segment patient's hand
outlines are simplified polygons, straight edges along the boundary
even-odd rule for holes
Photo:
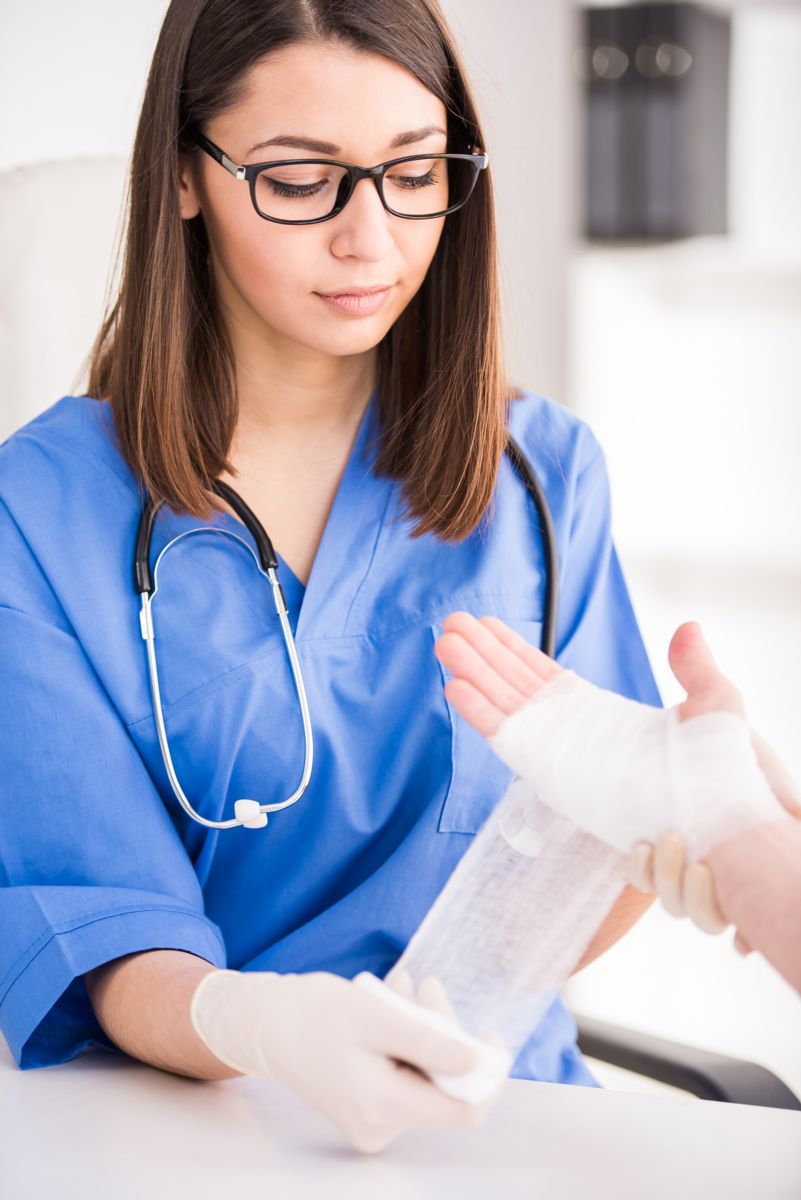
[[[464,611],[447,616],[443,626],[444,632],[435,644],[435,654],[454,677],[445,687],[446,694],[461,715],[485,736],[493,736],[504,718],[514,712],[563,670],[557,663],[495,617],[485,617],[479,620]],[[682,721],[709,711],[726,711],[745,716],[744,704],[737,688],[719,672],[697,624],[689,622],[679,627],[670,643],[669,660],[675,675],[687,692],[687,699],[676,708]]]
[[[496,618],[486,617],[479,620],[466,613],[454,613],[445,620],[443,634],[436,643],[435,654],[455,678],[446,683],[445,693],[458,712],[486,737],[494,736],[504,718],[516,711],[563,670],[560,666]],[[705,862],[686,865],[684,841],[677,835],[669,833],[653,844],[639,843],[630,861],[631,882],[641,890],[657,892],[668,911],[677,916],[687,915],[705,932],[720,932],[729,923],[717,900],[711,869]],[[746,715],[740,691],[719,671],[697,624],[690,622],[679,627],[670,643],[668,662],[688,696],[677,708],[680,721],[715,710]],[[751,733],[759,764],[778,798],[790,812],[801,817],[801,798],[785,769],[759,735]],[[726,859],[729,871],[738,847],[729,845]],[[740,853],[747,854],[747,837],[739,839]],[[740,936],[739,949],[749,949]]]

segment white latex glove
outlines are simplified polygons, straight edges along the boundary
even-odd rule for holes
[[[329,1119],[357,1149],[371,1154],[385,1148],[406,1129],[416,1125],[462,1128],[475,1126],[489,1110],[489,1103],[477,1105],[447,1097],[422,1073],[456,1075],[471,1070],[476,1053],[443,1032],[425,1026],[348,981],[330,973],[282,974],[263,972],[214,971],[206,975],[195,989],[190,1010],[193,1027],[203,1042],[220,1061],[242,1073],[272,1077],[282,1082]]]

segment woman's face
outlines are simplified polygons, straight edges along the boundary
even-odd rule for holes
[[[202,213],[210,242],[213,273],[224,316],[239,334],[268,340],[275,350],[304,348],[325,356],[358,355],[376,346],[421,286],[436,249],[445,219],[406,220],[385,211],[372,180],[360,181],[345,208],[335,218],[313,225],[289,226],[265,220],[253,210],[248,187],[204,153],[182,167],[181,212],[184,219]],[[380,56],[327,42],[291,46],[271,54],[250,70],[246,98],[208,123],[204,134],[238,164],[297,158],[330,158],[369,167],[408,154],[443,153],[446,149],[446,112],[443,104],[404,68]],[[320,295],[380,286],[389,288],[381,305],[368,313],[343,313]],[[301,139],[330,143],[324,151],[308,147]],[[415,131],[415,139],[393,147],[399,136]],[[281,144],[259,145],[280,138]]]

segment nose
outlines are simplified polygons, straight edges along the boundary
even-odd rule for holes
[[[372,178],[365,178],[358,181],[346,206],[330,223],[332,235],[331,250],[338,257],[354,256],[367,261],[380,261],[395,245],[390,225],[397,219],[386,211],[382,204],[375,182]]]

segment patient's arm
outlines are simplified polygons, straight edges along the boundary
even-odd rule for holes
[[[736,927],[740,938],[748,947],[758,950],[801,994],[801,821],[783,821],[740,833],[714,849],[706,858],[715,880],[717,895],[722,911]]]

